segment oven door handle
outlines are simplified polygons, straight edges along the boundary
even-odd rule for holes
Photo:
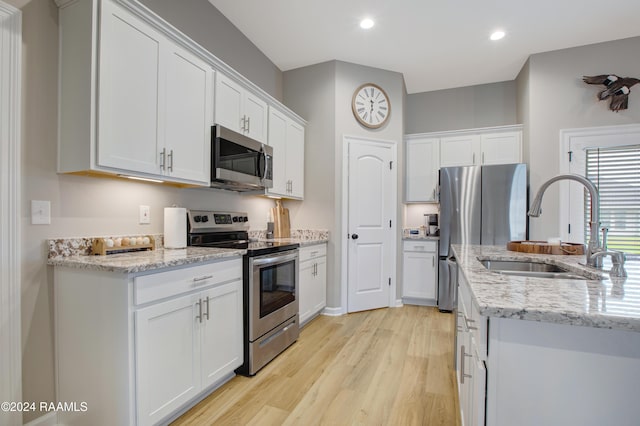
[[[298,258],[298,252],[294,253],[282,256],[283,255],[275,255],[270,257],[258,258],[253,260],[253,266],[266,266],[281,263],[287,262]]]

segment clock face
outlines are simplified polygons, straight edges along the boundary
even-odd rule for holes
[[[366,83],[356,89],[352,99],[352,110],[357,120],[363,125],[369,128],[379,128],[386,122],[390,114],[391,107],[388,96],[382,88],[372,83]]]

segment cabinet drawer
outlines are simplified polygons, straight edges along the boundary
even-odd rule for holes
[[[486,360],[487,356],[487,334],[488,318],[480,315],[478,308],[472,297],[470,289],[463,275],[459,272],[458,278],[459,282],[459,297],[464,307],[465,326],[471,334],[471,336],[477,346],[478,351],[478,355],[482,360]]]
[[[437,241],[427,241],[421,240],[423,241],[404,241],[403,251],[422,252],[437,252]]]
[[[201,265],[167,271],[148,275],[134,277],[134,303],[138,305],[173,296],[203,287],[235,280],[242,279],[242,258],[227,260]]]
[[[303,247],[299,251],[299,258],[300,262],[326,256],[327,252],[327,245],[324,243],[316,245]]]

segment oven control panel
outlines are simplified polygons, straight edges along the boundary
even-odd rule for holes
[[[198,230],[202,231],[210,229],[229,230],[249,230],[248,214],[244,212],[223,212],[215,211],[193,210],[188,210],[187,214],[188,228],[192,231]]]

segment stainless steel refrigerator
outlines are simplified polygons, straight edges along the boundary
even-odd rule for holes
[[[502,245],[512,240],[526,240],[527,212],[526,164],[510,164],[504,165],[457,167],[440,168],[440,228],[438,306],[441,311],[452,311],[456,302],[457,266],[450,250],[450,244],[469,244]]]

